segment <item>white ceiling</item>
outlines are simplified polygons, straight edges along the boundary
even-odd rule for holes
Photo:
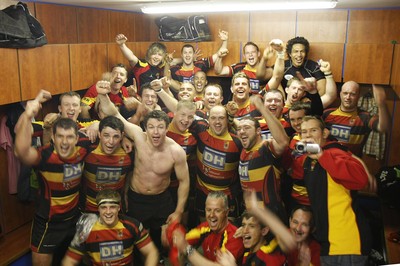
[[[66,5],[79,6],[98,8],[103,9],[118,10],[136,12],[141,12],[141,8],[147,4],[151,3],[168,2],[188,2],[185,0],[38,0],[40,1],[32,0],[25,1],[26,2],[51,3]],[[369,9],[392,8],[400,8],[400,0],[338,0],[338,5],[337,3],[336,9]],[[225,2],[228,4],[233,0],[214,0],[220,2]],[[7,0],[0,0],[4,3],[3,1],[8,2]],[[260,0],[263,1],[271,1],[269,0]],[[10,0],[16,2],[18,0]],[[291,1],[298,1],[296,0],[288,0]]]

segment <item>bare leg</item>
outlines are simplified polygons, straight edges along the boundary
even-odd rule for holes
[[[53,254],[46,254],[42,253],[32,252],[32,260],[33,266],[51,266],[53,257]]]

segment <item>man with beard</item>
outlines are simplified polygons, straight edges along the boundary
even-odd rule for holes
[[[126,69],[123,64],[117,64],[112,68],[110,81],[111,85],[111,90],[109,94],[109,98],[116,106],[120,107],[124,105],[124,101],[131,96],[128,89],[123,85],[127,80],[127,76],[128,74]],[[90,110],[92,110],[96,102],[97,93],[96,88],[96,83],[87,90],[81,101],[81,117],[88,119],[92,116],[98,118],[98,114],[92,113],[92,115],[90,114]]]
[[[298,71],[304,78],[313,77],[316,79],[318,92],[320,96],[325,95],[325,90],[326,82],[324,73],[320,69],[319,63],[308,59],[308,57],[310,46],[308,40],[303,37],[296,37],[291,39],[287,43],[286,48],[286,52],[289,59],[285,61],[285,66],[284,77],[282,80],[282,87],[285,88],[289,86],[287,84],[290,79],[297,76]]]
[[[230,66],[223,66],[222,59],[228,52],[220,53],[218,58],[215,62],[214,69],[216,75],[227,76],[232,76],[237,73],[242,72],[248,77],[249,81],[249,91],[253,94],[259,93],[262,88],[266,85],[266,80],[270,79],[272,75],[272,68],[267,68],[265,76],[265,80],[261,80],[257,79],[256,73],[259,62],[260,52],[259,47],[255,43],[251,42],[247,42],[243,48],[243,53],[245,58],[245,62],[241,62]]]
[[[261,199],[260,204],[268,207],[282,219],[282,221],[286,221],[286,214],[280,196],[279,184],[280,174],[280,163],[278,159],[284,152],[288,144],[288,137],[285,132],[283,127],[280,122],[262,103],[261,99],[256,96],[251,96],[256,107],[260,110],[268,125],[273,138],[268,140],[263,140],[261,136],[261,130],[259,122],[254,118],[250,117],[246,117],[239,121],[237,129],[237,133],[243,147],[240,157],[239,170],[240,181],[243,190],[254,190],[259,198]]]
[[[149,235],[138,220],[119,214],[121,201],[121,197],[119,193],[111,189],[106,189],[99,192],[96,197],[96,203],[98,211],[98,215],[94,214],[83,214],[80,219],[77,225],[77,231],[73,240],[70,245],[69,249],[63,259],[62,266],[71,266],[78,265],[86,253],[94,265],[132,265],[133,259],[133,250],[138,249],[145,259],[144,265],[149,266],[156,266],[158,263],[158,253],[156,248]]]
[[[124,124],[125,132],[135,143],[135,148],[134,169],[127,195],[128,203],[128,215],[143,222],[146,228],[150,228],[150,234],[157,247],[161,250],[161,226],[172,221],[180,221],[182,216],[188,195],[189,189],[189,175],[185,152],[175,141],[166,136],[169,119],[167,115],[162,111],[156,110],[149,112],[144,118],[145,132],[138,126],[128,122],[120,115],[115,107],[110,101],[107,95],[110,89],[110,84],[106,81],[101,81],[98,85],[98,98],[101,102],[102,111],[107,115],[112,115],[118,117]],[[175,205],[168,189],[170,181],[171,171],[175,171],[179,183],[179,187],[177,193],[177,204]]]

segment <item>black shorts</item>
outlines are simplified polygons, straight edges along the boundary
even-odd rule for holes
[[[128,216],[132,217],[143,223],[144,227],[148,229],[151,237],[154,243],[160,252],[164,251],[161,243],[161,226],[165,224],[167,219],[170,214],[174,212],[176,208],[169,190],[167,189],[163,192],[157,195],[147,195],[139,194],[129,189],[128,192]]]
[[[71,241],[75,233],[76,227],[76,223],[79,217],[75,217],[68,220],[55,222],[53,221],[49,221],[38,216],[35,216],[33,220],[31,236],[31,248],[33,252],[39,253],[52,254],[59,247],[67,242]]]
[[[146,228],[153,229],[160,228],[166,221],[169,215],[175,211],[176,206],[173,201],[172,197],[168,189],[160,194],[156,195],[146,195],[135,193],[132,189],[128,189],[128,216],[132,217],[143,223]]]

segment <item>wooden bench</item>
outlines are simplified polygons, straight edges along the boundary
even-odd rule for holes
[[[0,265],[8,265],[21,257],[30,251],[30,242],[31,222],[28,222],[15,230],[7,234],[0,238]]]

